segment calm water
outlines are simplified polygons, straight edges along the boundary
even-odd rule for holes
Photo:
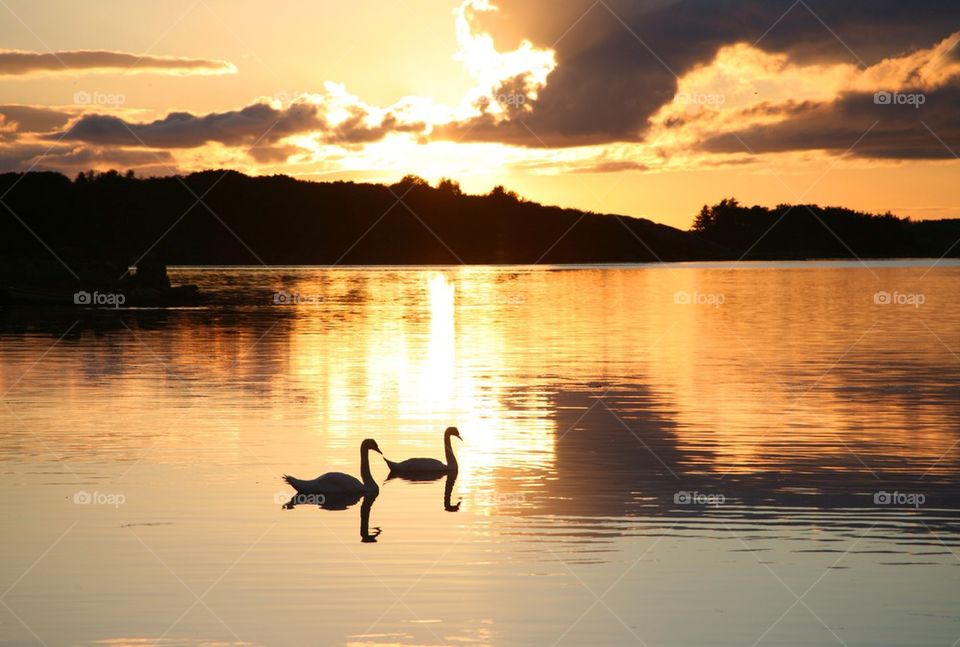
[[[186,310],[0,314],[0,515],[4,518],[0,570],[0,641],[11,644],[195,645],[200,644],[339,645],[955,645],[960,635],[960,303],[960,266],[947,263],[827,263],[568,268],[177,270],[174,279],[199,283],[216,298],[208,307]],[[461,472],[455,483],[387,481],[375,501],[341,510],[280,506],[292,492],[279,479],[285,473],[311,478],[330,469],[358,473],[358,443],[373,436],[389,457],[442,456],[441,431],[458,425]],[[383,464],[374,460],[374,476],[387,478]]]

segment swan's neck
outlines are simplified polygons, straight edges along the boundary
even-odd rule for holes
[[[377,487],[371,473],[369,461],[369,451],[365,450],[361,450],[361,478],[365,487],[369,488],[373,488]]]
[[[445,454],[447,466],[449,471],[454,472],[458,471],[458,464],[452,448],[451,440],[452,436],[445,436]]]

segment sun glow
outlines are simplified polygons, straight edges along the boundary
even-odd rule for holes
[[[462,61],[468,73],[476,80],[478,85],[468,96],[470,103],[486,105],[492,114],[502,114],[506,112],[503,106],[506,102],[498,94],[503,86],[509,82],[516,81],[525,99],[535,100],[540,89],[546,84],[548,75],[556,68],[555,52],[550,49],[537,49],[529,40],[524,40],[517,49],[509,52],[498,52],[492,38],[488,33],[476,33],[473,28],[472,18],[475,12],[498,10],[489,0],[465,0],[456,11],[456,32],[459,49],[454,58]],[[525,102],[513,101],[520,104],[525,108],[530,108]]]
[[[349,279],[331,274],[290,287],[299,294],[324,295],[324,310],[331,317],[323,322],[308,316],[296,317],[290,337],[290,372],[297,384],[326,384],[324,391],[314,395],[316,407],[309,423],[322,442],[343,446],[355,439],[357,427],[383,429],[394,454],[437,456],[440,435],[445,426],[457,426],[464,437],[456,448],[460,469],[458,488],[465,493],[491,486],[503,464],[503,456],[510,455],[511,469],[548,468],[554,457],[555,420],[547,415],[517,420],[517,400],[523,401],[525,411],[550,411],[550,404],[543,392],[515,393],[504,376],[509,374],[506,340],[488,322],[511,304],[491,293],[488,268],[466,268],[423,273],[396,293],[397,282],[387,277],[381,282],[376,272],[361,285],[351,284]],[[377,295],[376,300],[354,302],[368,292]],[[304,304],[304,312],[316,313],[316,305]],[[369,308],[371,302],[396,305]]]

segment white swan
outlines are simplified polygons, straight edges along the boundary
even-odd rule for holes
[[[366,438],[360,445],[361,463],[361,475],[362,481],[351,475],[339,472],[330,472],[322,475],[312,480],[303,480],[287,475],[283,475],[283,480],[293,487],[299,494],[361,494],[379,493],[379,488],[371,473],[369,464],[368,451],[372,450],[382,454],[375,440]]]
[[[446,464],[434,458],[412,458],[399,462],[394,462],[383,457],[390,469],[391,475],[402,475],[458,473],[458,464],[451,445],[451,437],[462,439],[456,427],[448,427],[444,433],[444,441]]]

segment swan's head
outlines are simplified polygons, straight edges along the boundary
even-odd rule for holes
[[[450,426],[445,431],[445,438],[453,437],[457,437],[459,439],[463,440],[458,430],[456,427]]]
[[[382,452],[379,448],[376,441],[372,439],[365,439],[361,445],[361,452],[365,452],[371,450],[381,454],[382,456]]]

